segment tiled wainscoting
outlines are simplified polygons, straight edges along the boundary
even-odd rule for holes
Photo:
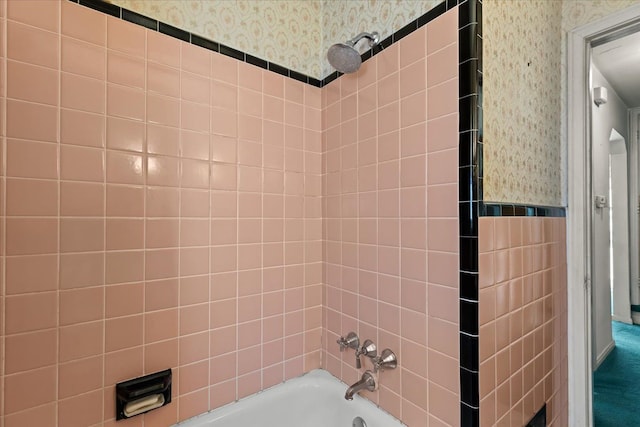
[[[480,426],[524,426],[546,402],[548,426],[567,426],[567,337],[566,226],[564,217],[502,217],[482,217],[479,222],[480,332]]]

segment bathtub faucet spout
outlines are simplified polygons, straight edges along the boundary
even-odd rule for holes
[[[365,389],[369,391],[375,391],[377,387],[376,379],[371,371],[367,370],[362,375],[361,379],[348,388],[345,394],[345,400],[353,400],[353,396],[361,391]]]

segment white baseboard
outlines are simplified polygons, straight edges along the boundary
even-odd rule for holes
[[[633,324],[640,325],[640,312],[632,312],[631,315],[633,323]]]
[[[631,317],[621,317],[616,315],[612,315],[612,320],[628,324],[632,324],[635,322],[633,322]],[[637,314],[639,314],[638,319],[640,322],[640,313]]]
[[[594,367],[594,371],[597,370],[601,363],[602,363],[615,347],[615,341],[612,340],[598,356],[597,356]]]

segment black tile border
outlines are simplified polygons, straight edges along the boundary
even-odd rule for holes
[[[460,3],[458,9],[459,123],[459,296],[460,406],[460,425],[464,427],[479,427],[479,322],[478,315],[479,307],[478,290],[479,286],[478,265],[478,222],[481,210],[482,192],[482,97],[481,26],[477,21],[482,15],[482,4],[480,0],[467,0]]]
[[[316,87],[321,88],[339,77],[343,74],[335,71],[321,80],[254,56],[225,45],[175,27],[102,0],[67,0],[161,33],[195,45],[236,59]],[[463,0],[446,0],[434,7],[423,15],[409,23],[371,49],[361,55],[363,62],[371,58],[385,49],[449,10],[455,8]]]
[[[562,207],[543,206],[500,203],[488,203],[480,202],[480,215],[489,217],[506,216],[517,216],[540,217],[566,217],[566,208]]]

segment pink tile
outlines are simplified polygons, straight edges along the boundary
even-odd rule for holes
[[[210,256],[208,248],[181,248],[180,253],[180,274],[186,276],[206,274],[209,269],[209,262]],[[209,233],[205,233],[206,236]]]
[[[149,61],[157,62],[166,65],[177,68],[180,66],[180,41],[172,37],[156,32],[147,32],[147,57]]]
[[[210,58],[211,52],[198,46],[185,43],[181,43],[181,65],[182,69],[208,78],[211,73],[211,62]]]
[[[8,374],[45,367],[56,363],[57,332],[54,330],[49,330],[17,335],[10,335],[5,338],[5,373]]]
[[[107,48],[118,50],[135,56],[144,57],[146,49],[145,36],[145,30],[141,27],[125,21],[112,17],[107,17]]]
[[[143,328],[143,319],[142,315],[109,319],[105,323],[105,351],[111,351],[118,350],[137,346],[142,344]]]
[[[103,350],[103,322],[94,322],[90,323],[85,323],[67,327],[61,327],[59,330],[59,352],[60,362],[83,358],[94,355],[102,354]]]
[[[143,257],[144,255],[142,251],[115,251],[106,253],[105,277],[107,284],[111,284],[140,281],[143,277]]]
[[[143,216],[144,208],[144,189],[141,187],[121,185],[114,185],[108,184],[106,187],[106,210],[107,216],[134,217],[139,217]]]
[[[40,65],[50,68],[57,69],[59,62],[59,55],[58,36],[53,33],[17,23],[13,21],[8,21],[6,30],[7,32],[7,58],[36,65]]]
[[[7,17],[12,20],[18,21],[33,26],[55,32],[58,32],[59,14],[59,9],[55,3],[40,0],[42,1],[18,2],[7,2]]]
[[[179,352],[177,339],[171,339],[171,340],[145,345],[145,352],[144,369],[146,373],[153,373],[167,368],[168,367],[174,368],[178,366],[178,356]]]
[[[62,254],[60,257],[60,289],[66,289],[100,285],[104,284],[104,257],[102,253],[82,253],[80,254]]]
[[[421,58],[418,61],[400,70],[399,77],[400,98],[404,98],[412,94],[425,90],[427,86],[427,82],[426,61]]]
[[[183,101],[180,105],[181,120],[180,124],[182,128],[200,132],[210,132],[210,109],[208,105],[192,103]]]
[[[17,413],[5,416],[5,425],[8,427],[19,427],[29,425],[36,425],[44,427],[54,427],[56,424],[56,411],[57,403],[54,402],[49,404],[44,405],[33,408]]]
[[[58,101],[58,93],[59,87],[57,74],[54,70],[9,60],[7,63],[7,96],[15,99],[52,105],[56,105]]]
[[[106,287],[105,292],[105,316],[109,318],[136,314],[142,312],[144,300],[144,287],[142,283],[133,283],[122,285],[114,285]]]
[[[105,355],[104,381],[105,385],[111,385],[129,379],[138,377],[143,374],[143,347],[137,347],[110,353]]]
[[[212,76],[214,79],[223,81],[235,85],[238,83],[238,61],[230,57],[217,53],[213,53],[211,56],[211,64]]]
[[[127,86],[143,89],[145,88],[145,62],[138,57],[126,55],[113,51],[108,51],[107,56],[107,81]]]
[[[52,366],[5,377],[5,414],[9,414],[41,405],[56,400],[56,367]]]
[[[55,255],[42,255],[38,256],[12,257],[6,258],[6,294],[8,295],[32,292],[39,292],[57,289],[57,261]]]
[[[66,37],[61,37],[61,47],[62,51],[61,58],[61,69],[63,71],[103,80],[105,79],[106,57],[104,48],[72,38]]]
[[[235,137],[238,135],[238,117],[237,113],[219,108],[211,108],[211,132],[216,135]]]
[[[104,219],[62,218],[60,221],[60,252],[72,252],[95,251],[104,250]]]
[[[146,227],[146,231],[145,235],[146,243],[146,249],[175,247],[179,246],[179,219],[153,219],[149,218],[145,221]]]
[[[208,358],[208,342],[209,344],[208,332],[196,334],[184,337],[180,337],[180,364],[184,365]]]
[[[6,320],[5,329],[7,334],[32,331],[55,327],[58,307],[57,301],[54,293],[50,292],[42,292],[44,293],[31,294],[6,297],[5,302],[6,306],[5,311]],[[29,313],[29,316],[25,316],[24,313]]]
[[[180,75],[179,70],[159,64],[149,63],[147,65],[147,88],[149,92],[154,92],[162,95],[174,97],[179,97],[180,93]]]
[[[85,147],[62,145],[60,148],[60,175],[63,180],[104,182],[105,174],[105,159],[104,150]]]
[[[104,82],[102,81],[66,73],[62,73],[61,78],[61,106],[67,108],[97,113],[104,113],[105,109],[105,97]]]
[[[428,141],[427,148],[428,152],[433,152],[457,147],[458,123],[458,114],[451,114],[427,121],[427,131]]]
[[[181,76],[181,97],[186,100],[198,103],[207,104],[208,106],[210,99],[210,82],[207,75],[207,78],[194,74],[183,72]]]
[[[429,88],[427,92],[427,105],[428,119],[430,120],[449,114],[456,113],[458,110],[458,83],[457,79],[453,79]]]
[[[100,356],[91,358],[79,360],[59,365],[58,369],[59,381],[59,389],[58,398],[62,399],[79,394],[98,389],[102,387],[103,356]]]
[[[425,57],[426,55],[426,28],[422,28],[415,31],[399,42],[400,54],[400,66],[404,67],[412,63]]]
[[[458,181],[456,170],[452,167],[458,157],[458,153],[456,149],[452,149],[428,154],[427,159],[427,181],[429,185],[440,184],[454,183]]]
[[[76,182],[60,182],[60,214],[63,216],[104,216],[104,202],[105,192],[104,185],[100,184]]]
[[[69,36],[98,45],[104,46],[106,42],[106,37],[107,31],[106,15],[100,12],[72,3],[61,3],[62,9],[62,33]]]
[[[179,319],[179,311],[176,309],[169,309],[144,314],[144,329],[145,343],[151,343],[179,337],[178,325]]]
[[[64,400],[59,401],[58,408],[58,419],[60,424],[71,427],[78,427],[95,424],[101,422],[101,413],[103,406],[103,392],[101,390],[77,396]]]
[[[139,90],[134,89],[121,86],[107,84],[107,114],[113,116],[138,120],[145,120],[145,99],[144,92]]]
[[[100,147],[104,147],[105,143],[105,116],[74,110],[61,109],[60,114],[60,142],[67,144]]]
[[[58,223],[57,219],[6,218],[6,251],[7,255],[22,255],[52,253],[57,252],[58,240]]]
[[[11,100],[6,100],[6,133],[7,137],[44,141],[53,142],[57,141],[57,136],[58,128],[56,108],[40,104],[34,104]],[[37,122],[36,126],[32,125]]]
[[[99,287],[88,288],[68,290],[60,292],[59,303],[59,321],[61,325],[68,325],[98,320],[102,319],[104,314],[104,291]]]
[[[145,310],[148,311],[163,309],[175,307],[178,305],[179,291],[178,279],[164,279],[166,280],[147,281],[145,285]]]
[[[7,179],[6,184],[6,212],[7,216],[57,216],[58,192],[57,186],[53,180],[35,180],[13,179]]]
[[[147,182],[149,185],[160,186],[172,186],[174,187],[179,186],[179,174],[180,164],[178,159],[169,157],[149,156],[147,158]]]
[[[106,144],[108,148],[140,152],[144,151],[145,129],[144,124],[140,122],[112,117],[108,117],[107,122],[107,139]]]
[[[181,131],[180,144],[181,152],[183,157],[187,158],[203,160],[210,160],[210,143],[208,134],[189,131],[184,129]]]
[[[173,98],[148,94],[147,97],[147,118],[148,122],[166,126],[179,127],[180,125],[180,104],[178,100]]]
[[[130,184],[143,184],[143,156],[113,151],[107,151],[106,162],[106,178],[109,183]]]
[[[161,250],[146,251],[145,268],[145,278],[153,280],[158,279],[169,278],[178,276],[179,255],[178,249],[159,249]]]
[[[427,97],[426,92],[423,91],[412,94],[401,100],[401,126],[405,127],[427,120]]]
[[[429,87],[436,85],[457,76],[458,70],[458,50],[457,45],[453,44],[428,56],[427,61],[428,74],[427,75],[427,83]]]
[[[430,22],[426,29],[427,35],[427,52],[432,53],[448,45],[449,44],[457,41],[458,18],[456,11],[449,11]]]
[[[180,209],[180,194],[177,188],[150,187],[146,187],[146,201],[147,217],[177,217]]]
[[[57,154],[57,148],[55,144],[47,144],[25,141],[18,141],[9,139],[7,142],[7,176],[35,178],[45,178],[54,179],[58,177]]]

